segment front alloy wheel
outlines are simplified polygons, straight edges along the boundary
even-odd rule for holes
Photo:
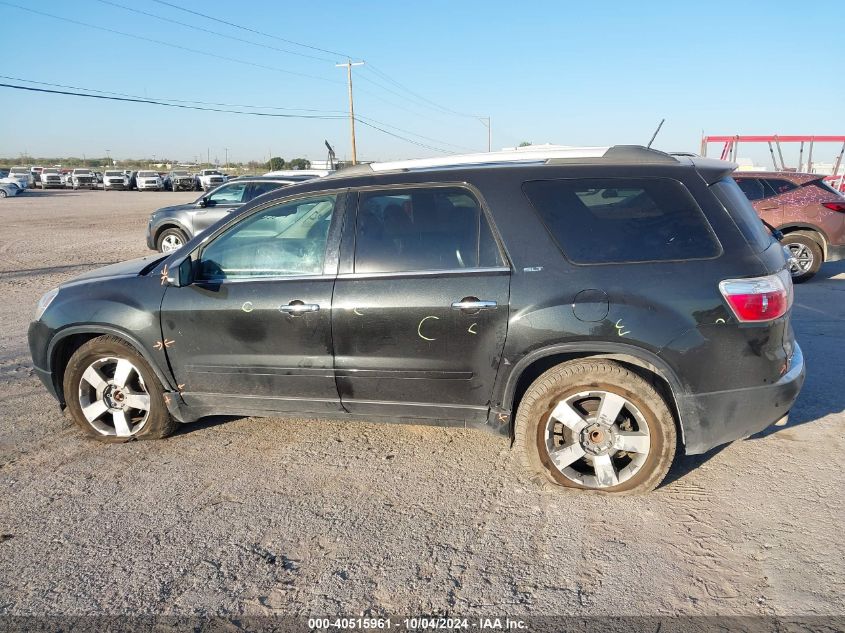
[[[78,394],[82,413],[90,426],[103,435],[127,438],[136,434],[142,430],[148,419],[151,405],[150,396],[140,372],[130,361],[124,358],[106,357],[93,361],[83,373],[79,383]]]
[[[62,383],[64,399],[71,418],[86,435],[103,442],[126,441],[133,439],[156,439],[165,437],[174,431],[177,423],[170,415],[167,405],[169,399],[151,366],[136,350],[123,340],[113,336],[101,336],[85,342],[71,356],[65,369]]]

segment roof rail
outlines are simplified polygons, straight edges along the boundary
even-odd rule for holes
[[[573,147],[563,146],[525,147],[513,150],[495,152],[454,155],[432,158],[382,162],[362,164],[335,172],[327,177],[341,177],[376,172],[403,171],[443,167],[524,163],[538,163],[550,165],[560,165],[584,163],[599,164],[605,161],[629,164],[676,164],[682,161],[670,154],[642,146],[630,145],[617,145],[609,147]]]
[[[532,149],[528,147],[516,150],[445,156],[433,158],[383,162],[370,164],[371,169],[376,172],[467,165],[477,165],[519,162],[542,162],[555,158],[566,158],[570,159],[587,158],[600,158],[608,151],[609,147],[575,147],[560,146],[556,147]]]

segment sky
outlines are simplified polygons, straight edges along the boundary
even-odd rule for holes
[[[358,160],[383,160],[487,150],[487,129],[481,117],[491,117],[493,149],[529,142],[574,145],[646,144],[662,117],[667,119],[653,146],[668,151],[699,151],[701,134],[845,134],[845,80],[841,42],[845,33],[845,1],[833,0],[810,2],[615,2],[455,0],[293,3],[276,1],[239,2],[212,0],[44,0],[0,0],[4,28],[0,44],[0,83],[81,92],[80,88],[153,99],[232,104],[239,107],[196,105],[243,111],[339,118],[282,118],[202,111],[0,88],[0,156],[60,156],[165,157],[176,160],[249,161],[273,157],[325,159],[327,139],[342,159],[351,157],[346,69],[334,66],[349,59],[366,63],[353,68]],[[818,146],[815,160],[831,162],[839,147]],[[766,165],[769,151],[764,147],[742,152]],[[183,11],[180,7],[244,27],[238,28]]]

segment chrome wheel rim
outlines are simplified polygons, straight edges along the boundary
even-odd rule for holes
[[[794,260],[790,265],[790,272],[794,275],[800,275],[810,270],[814,263],[814,256],[812,251],[807,245],[800,243],[787,243],[787,247],[791,253]]]
[[[171,252],[177,250],[183,246],[183,242],[178,236],[174,235],[168,235],[163,238],[161,245],[162,252]]]
[[[545,446],[551,466],[567,480],[588,488],[600,489],[616,486],[627,481],[637,474],[647,460],[651,446],[650,432],[644,416],[637,406],[625,397],[609,391],[599,390],[589,390],[570,395],[558,402],[550,414],[545,427]]]
[[[119,437],[130,437],[142,430],[148,419],[151,406],[149,393],[139,370],[127,359],[112,357],[105,357],[92,362],[83,374],[79,384],[79,401],[82,413],[89,425],[101,435]]]

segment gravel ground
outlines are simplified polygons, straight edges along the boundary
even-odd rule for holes
[[[69,192],[28,193],[0,204],[0,614],[362,614],[664,614],[825,615],[845,613],[845,507],[843,350],[845,346],[845,264],[828,264],[814,281],[796,288],[795,325],[810,373],[789,425],[695,458],[680,457],[666,484],[652,494],[636,498],[609,498],[564,491],[549,493],[537,490],[520,471],[504,439],[473,431],[286,418],[217,420],[190,425],[166,441],[105,445],[85,440],[64,418],[32,372],[25,333],[39,295],[87,269],[146,254],[144,231],[148,213],[158,206],[191,200],[195,193]]]

